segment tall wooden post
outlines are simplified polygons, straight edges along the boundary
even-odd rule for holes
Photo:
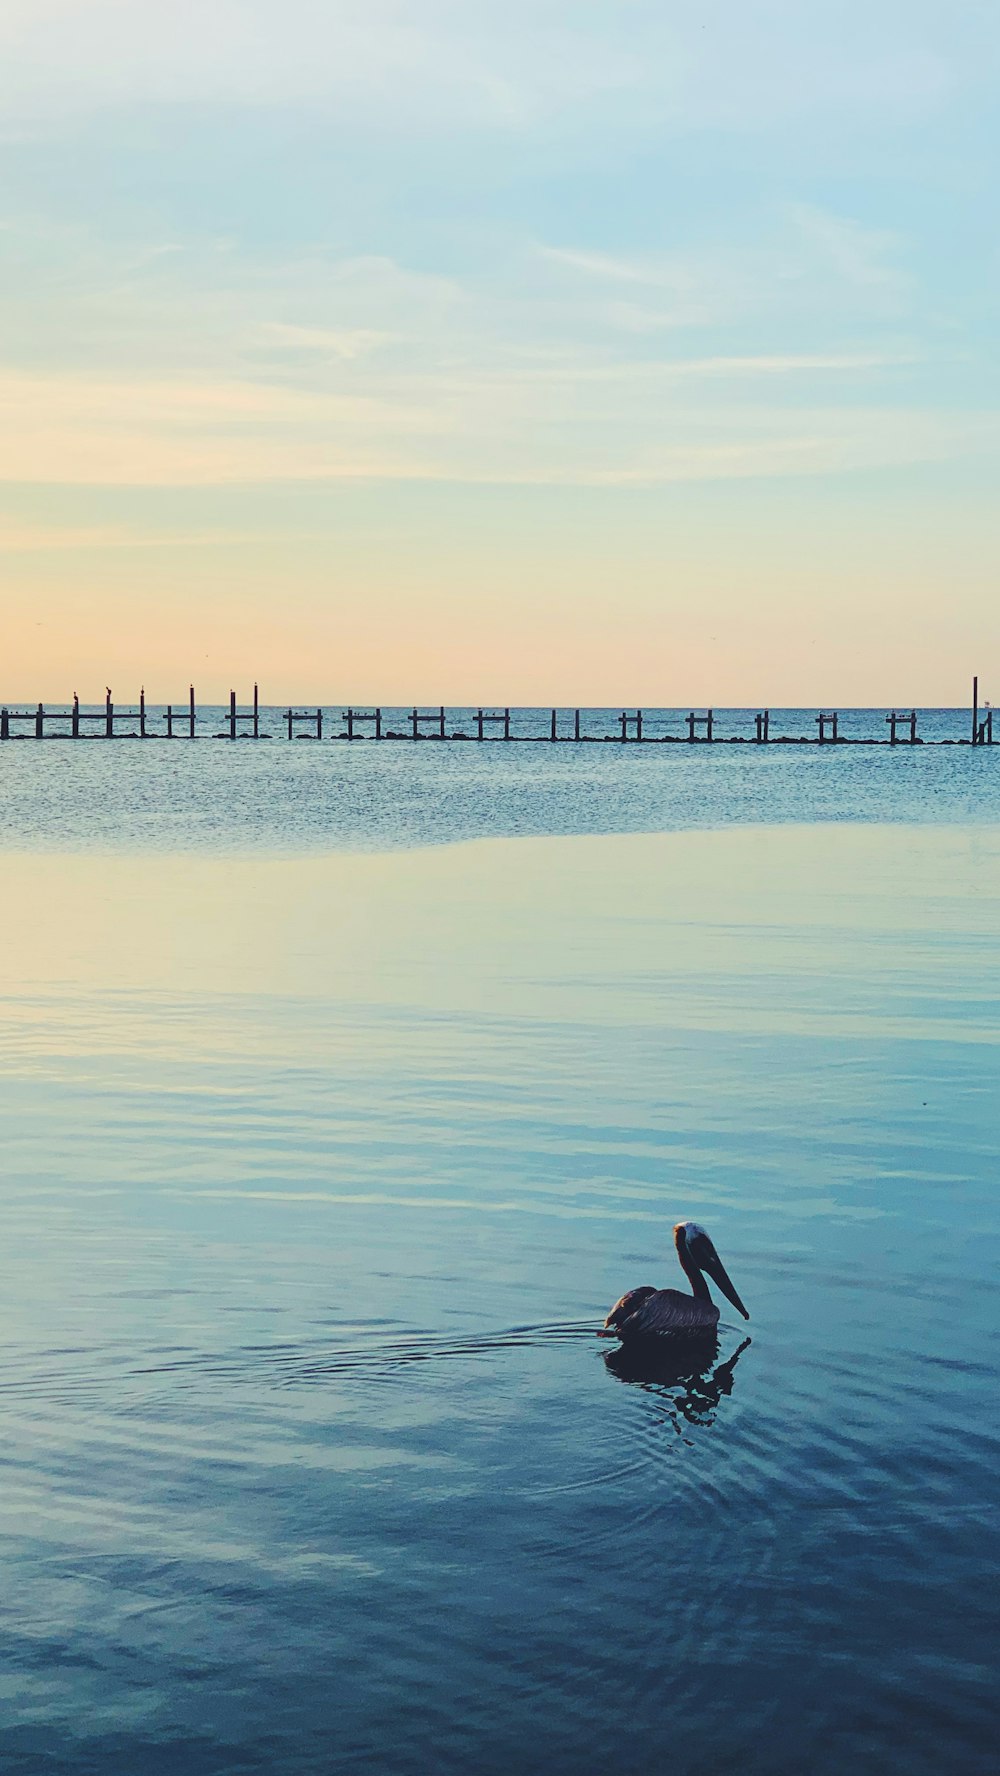
[[[321,708],[317,708],[316,715],[316,736],[318,740],[322,739],[323,720]]]
[[[574,727],[574,741],[579,742],[581,737],[580,724],[580,709],[576,708],[575,712]]]
[[[415,705],[411,713],[412,739],[416,741],[418,734],[418,712]]]
[[[173,738],[173,707],[171,703],[166,706],[166,729],[167,737]]]
[[[375,736],[376,740],[381,740],[382,736],[382,714],[381,705],[375,709]]]
[[[114,709],[110,689],[107,689],[106,696],[105,727],[105,733],[106,737],[113,737]]]
[[[71,736],[78,739],[80,732],[80,723],[79,700],[78,694],[74,692],[71,725]]]
[[[978,676],[974,676],[972,682],[973,686],[972,697],[972,745],[978,744]]]
[[[693,743],[695,738],[695,716],[693,711],[687,716],[688,730],[688,740]]]
[[[196,715],[195,690],[193,684],[189,687],[189,736],[192,740],[195,736],[196,726]]]
[[[483,711],[481,707],[477,711],[477,740],[481,742],[483,739]]]
[[[637,709],[636,720],[636,738],[637,742],[641,743],[643,738],[643,713],[641,709]]]
[[[9,729],[9,710],[4,706],[0,711],[0,740],[8,740],[10,736]]]
[[[621,743],[625,744],[627,737],[627,713],[623,710],[619,718],[620,724],[620,737]]]
[[[35,723],[35,738],[44,738],[44,710],[43,705],[40,701],[36,709]]]
[[[552,708],[551,713],[550,738],[551,742],[555,742],[557,738],[557,712],[555,708]]]
[[[258,685],[255,681],[253,696],[253,735],[255,739],[259,738],[259,690]]]
[[[140,692],[139,708],[140,722],[140,738],[147,738],[145,699],[144,687],[141,687]]]
[[[910,716],[910,743],[915,744],[917,740],[917,720],[916,711],[911,709]]]
[[[511,737],[510,732],[510,709],[507,705],[504,712],[504,740],[509,741]]]
[[[445,724],[445,706],[439,706],[439,738],[443,741],[446,737]]]
[[[710,707],[707,712],[706,727],[706,735],[707,741],[711,743],[713,740],[713,733],[714,715],[713,711]]]
[[[354,712],[352,707],[349,707],[346,713],[347,725],[347,736],[349,741],[353,741],[354,735]]]
[[[293,715],[290,707],[287,712],[287,736],[290,741],[293,736]]]
[[[236,694],[235,690],[231,690],[230,695],[230,716],[229,720],[231,740],[235,740],[237,736],[237,723]]]

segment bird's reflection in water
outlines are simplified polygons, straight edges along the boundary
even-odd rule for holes
[[[659,1399],[668,1410],[666,1416],[680,1434],[684,1423],[701,1426],[711,1423],[722,1398],[733,1393],[735,1369],[741,1355],[752,1343],[747,1337],[724,1362],[717,1363],[720,1341],[714,1336],[695,1340],[665,1339],[621,1346],[605,1354],[604,1361],[609,1372],[622,1382],[639,1386]]]

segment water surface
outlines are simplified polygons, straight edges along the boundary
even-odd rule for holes
[[[0,1530],[4,1559],[1,1757],[5,1772],[182,1776],[347,1770],[588,1776],[629,1759],[688,1773],[982,1772],[993,1767],[998,1323],[996,1190],[1000,831],[995,825],[762,825],[617,837],[521,837],[367,854],[266,849],[282,814],[269,807],[256,849],[57,849],[54,825],[4,858],[0,1102],[4,1131]],[[593,1328],[625,1286],[678,1281],[670,1227],[687,1213],[708,1225],[753,1316],[748,1328],[724,1307],[717,1353],[651,1374],[613,1367]]]
[[[976,748],[956,743],[969,734],[965,711],[921,711],[922,732],[947,744],[800,746],[741,744],[566,744],[336,741],[328,722],[323,739],[282,740],[280,721],[263,724],[271,739],[214,740],[16,740],[0,746],[0,847],[19,850],[241,850],[264,856],[345,847],[368,850],[445,843],[477,837],[637,832],[796,822],[1000,823],[1000,746]],[[885,738],[882,712],[861,710],[843,713],[844,732]],[[512,711],[513,732],[546,733],[549,711]],[[790,733],[815,734],[811,711],[771,712]],[[721,711],[719,732],[754,732],[750,711]],[[679,712],[648,712],[649,732],[679,731]],[[615,713],[587,711],[594,734],[615,732]],[[205,713],[208,733],[225,722],[222,709]]]

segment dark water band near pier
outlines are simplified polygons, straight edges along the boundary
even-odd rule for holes
[[[577,708],[490,708],[467,706],[282,707],[262,705],[256,683],[250,703],[241,705],[234,689],[227,705],[197,705],[194,685],[182,703],[148,704],[143,689],[134,705],[116,706],[110,687],[102,705],[83,705],[76,694],[68,704],[0,707],[0,740],[28,738],[295,739],[549,743],[854,745],[993,745],[993,708],[986,702],[980,710],[978,678],[973,678],[971,711],[902,709],[880,710],[714,710]],[[923,717],[933,716],[930,732]]]

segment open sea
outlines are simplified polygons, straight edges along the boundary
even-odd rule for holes
[[[287,744],[275,716],[272,743],[0,745],[0,1112],[4,1139],[0,1197],[0,1768],[5,1776],[591,1776],[634,1763],[689,1776],[983,1776],[997,1769],[1000,1522],[1000,1167],[1000,748]],[[687,1216],[706,1225],[752,1317],[747,1325],[723,1302],[717,1348],[636,1365],[595,1335],[610,1304],[633,1284],[682,1286],[671,1227]],[[966,737],[961,712],[921,712],[922,732]]]

